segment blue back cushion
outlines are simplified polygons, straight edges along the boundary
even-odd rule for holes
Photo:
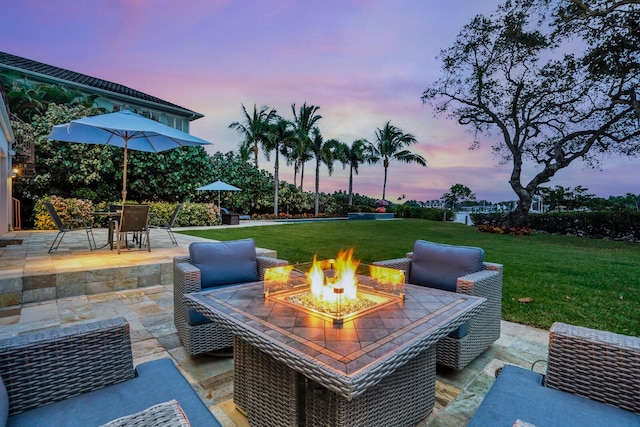
[[[421,240],[417,240],[414,245],[413,256],[410,273],[409,282],[415,284],[455,292],[458,278],[468,274],[482,270],[484,259],[484,250],[476,247],[456,246],[434,243]]]
[[[3,382],[2,378],[0,376],[0,426],[5,426],[7,422],[9,410],[8,394]]]
[[[258,281],[259,279],[257,265],[255,246],[253,239],[240,240],[223,242],[195,242],[190,244],[189,248],[191,263],[201,270],[201,288],[207,288],[217,286]]]

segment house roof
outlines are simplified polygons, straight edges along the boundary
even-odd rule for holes
[[[167,108],[171,110],[177,110],[186,116],[189,116],[189,121],[204,117],[201,113],[198,113],[180,106],[145,93],[136,90],[123,85],[43,63],[0,51],[0,68],[3,68],[26,72],[32,75],[38,75],[44,78],[56,80],[63,82],[91,88],[100,92],[107,92],[139,100],[145,103],[150,103]]]

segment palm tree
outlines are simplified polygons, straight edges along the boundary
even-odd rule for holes
[[[320,166],[323,162],[327,166],[330,176],[333,172],[333,162],[336,156],[335,152],[340,143],[339,141],[332,139],[325,141],[322,136],[318,127],[314,127],[311,132],[312,134],[309,147],[311,152],[316,160],[315,177],[315,204],[314,215],[318,217],[319,209],[319,182]]]
[[[303,190],[304,164],[311,159],[308,148],[311,142],[310,134],[317,121],[321,119],[321,115],[316,114],[320,107],[311,105],[307,106],[306,101],[299,109],[297,113],[295,103],[291,105],[294,118],[293,122],[297,138],[297,142],[291,151],[292,160],[294,163],[294,184],[295,186],[298,170],[301,173],[300,190]]]
[[[263,106],[258,112],[256,105],[254,104],[253,114],[250,116],[243,104],[242,107],[244,118],[244,123],[234,122],[229,125],[229,128],[234,129],[244,136],[245,140],[241,143],[240,152],[245,154],[251,148],[253,149],[255,166],[257,170],[258,167],[258,152],[259,154],[258,143],[263,144],[266,139],[266,133],[269,125],[274,119],[277,113],[275,109],[269,110],[268,106]]]
[[[382,159],[384,168],[384,179],[382,199],[385,200],[386,194],[387,174],[390,160],[397,160],[406,163],[417,163],[423,166],[427,165],[426,160],[421,155],[415,154],[403,147],[417,143],[416,139],[412,134],[404,133],[398,127],[391,125],[389,120],[382,129],[376,129],[376,144],[372,146],[373,150],[371,163],[377,163]]]
[[[288,155],[287,147],[291,142],[295,140],[295,134],[292,123],[277,115],[275,120],[268,128],[265,141],[263,144],[263,149],[267,160],[270,160],[270,153],[275,150],[274,179],[274,185],[275,189],[274,198],[274,215],[278,217],[278,204],[279,182],[279,154]]]
[[[349,179],[349,192],[348,205],[352,206],[353,182],[353,175],[359,173],[359,165],[366,163],[370,163],[375,160],[374,149],[370,142],[365,139],[358,139],[353,141],[351,147],[344,143],[340,143],[338,150],[338,160],[345,165],[349,165],[350,170]]]

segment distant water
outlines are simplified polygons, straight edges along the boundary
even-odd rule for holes
[[[473,222],[469,216],[471,214],[468,212],[456,212],[456,218],[454,222],[466,224],[472,227],[473,223]]]

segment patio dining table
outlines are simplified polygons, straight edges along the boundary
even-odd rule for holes
[[[113,250],[113,235],[121,215],[121,212],[117,211],[96,211],[91,214],[98,217],[105,216],[108,218],[108,238],[107,243],[100,247],[101,248],[108,246]]]
[[[263,282],[212,289],[183,296],[187,305],[231,331],[235,335],[234,352],[234,402],[237,408],[244,412],[252,426],[370,426],[374,425],[395,426],[414,425],[429,414],[435,403],[435,343],[463,324],[486,304],[486,299],[406,284],[404,301],[365,313],[361,316],[338,325],[317,315],[263,296]]]
[[[92,215],[98,217],[108,217],[108,237],[107,242],[98,249],[105,248],[103,247],[109,246],[112,251],[114,247],[114,234],[119,221],[121,216],[121,210],[114,211],[96,211],[92,212]],[[150,212],[148,217],[152,218],[156,216],[156,212]]]

